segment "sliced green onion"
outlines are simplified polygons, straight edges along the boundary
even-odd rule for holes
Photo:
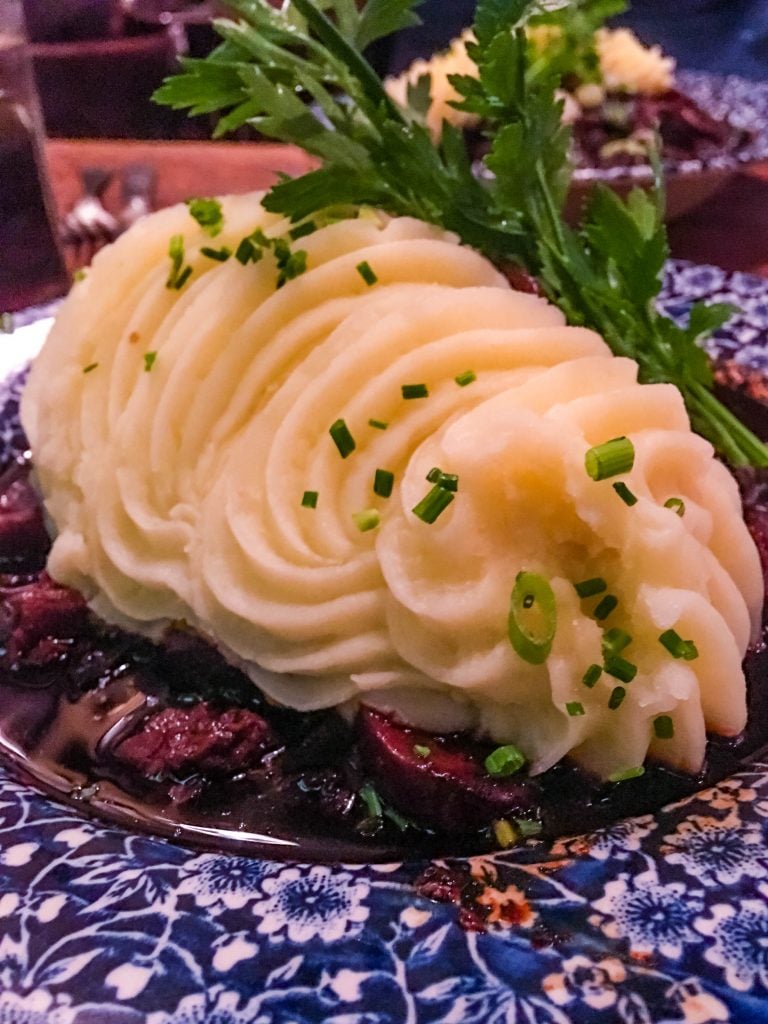
[[[414,752],[417,756],[421,758],[425,758],[429,756],[431,752],[431,748],[428,746],[417,744],[415,744],[413,748]]]
[[[280,272],[277,279],[276,288],[280,289],[290,280],[294,279],[305,273],[307,266],[307,253],[304,249],[288,254],[287,258],[278,261],[278,265]]]
[[[683,500],[678,497],[671,497],[664,502],[664,507],[675,511],[678,516],[682,517],[685,513],[685,504]]]
[[[226,262],[232,255],[232,250],[225,246],[219,249],[215,249],[210,247],[203,247],[200,249],[201,254],[212,260],[219,262]]]
[[[603,634],[602,643],[603,656],[618,655],[632,642],[632,636],[617,627],[608,630]]]
[[[542,664],[550,654],[557,624],[557,611],[554,593],[548,581],[539,574],[528,572],[519,572],[511,596],[508,624],[508,635],[513,648],[522,659],[532,664]]]
[[[618,708],[624,700],[626,695],[626,689],[621,686],[617,686],[612,690],[608,704],[609,709],[614,710]]]
[[[375,789],[370,783],[365,783],[359,791],[359,795],[366,805],[370,816],[374,818],[380,818],[382,815],[382,805],[379,797]]]
[[[507,744],[497,748],[487,756],[484,763],[486,771],[492,776],[509,776],[520,770],[525,765],[525,758],[521,751],[513,744]]]
[[[290,230],[289,235],[292,240],[296,240],[314,233],[317,229],[316,221],[310,220],[297,226]]]
[[[607,656],[604,665],[604,671],[609,675],[626,683],[631,682],[637,674],[637,666],[630,662],[616,655]]]
[[[368,286],[372,286],[378,282],[378,278],[368,262],[367,261],[363,261],[356,266],[357,272]]]
[[[213,238],[222,231],[224,219],[221,204],[218,200],[209,198],[195,198],[186,201],[190,214],[205,231]]]
[[[181,290],[186,283],[193,272],[193,269],[191,265],[187,265],[178,276],[173,285],[174,290]]]
[[[607,589],[607,583],[603,578],[597,577],[578,582],[573,585],[580,598],[585,598],[593,596],[603,592]]]
[[[418,383],[416,384],[406,384],[401,386],[401,391],[403,399],[407,400],[424,398],[428,397],[429,393],[427,385],[423,383]]]
[[[583,704],[577,701],[572,702],[567,702],[565,706],[567,713],[570,717],[579,717],[585,715],[585,710]]]
[[[608,778],[609,782],[616,783],[626,781],[640,777],[646,772],[643,766],[636,766],[614,772]]]
[[[441,475],[441,471],[439,467],[435,466],[426,474],[426,480],[432,483],[438,483],[440,479]]]
[[[493,822],[493,829],[495,838],[499,846],[503,849],[509,848],[518,842],[520,835],[513,825],[506,819],[499,819]]]
[[[413,823],[408,819],[402,815],[392,807],[388,805],[383,807],[383,815],[390,820],[402,831],[406,831],[408,828],[413,827]]]
[[[391,496],[395,478],[393,472],[383,469],[377,468],[375,472],[373,488],[374,493],[382,497],[387,498]]]
[[[255,245],[253,241],[250,237],[245,237],[238,245],[235,251],[235,258],[244,266],[251,262],[256,263],[260,261],[263,255],[263,250]]]
[[[413,514],[427,524],[433,524],[451,503],[454,499],[455,494],[436,484],[428,493],[412,510]]]
[[[590,689],[594,687],[602,674],[602,667],[597,664],[591,664],[583,675],[582,682],[583,684]]]
[[[439,485],[448,491],[457,492],[459,479],[457,474],[440,473]]]
[[[360,532],[367,532],[376,528],[380,523],[380,514],[378,510],[374,509],[367,509],[357,513],[353,513],[352,517],[357,527]]]
[[[630,507],[634,505],[638,502],[638,499],[624,482],[617,482],[612,485],[613,489],[625,504]]]
[[[166,283],[166,288],[170,289],[175,287],[184,262],[184,256],[185,252],[183,235],[178,234],[172,236],[169,242],[168,254],[171,261],[171,268]]]
[[[689,661],[697,659],[699,653],[695,644],[692,640],[683,640],[674,629],[670,629],[659,635],[659,641],[669,652],[675,658]]]
[[[454,378],[456,384],[461,387],[464,387],[476,381],[477,380],[477,376],[475,372],[471,370],[467,370]]]
[[[386,430],[389,424],[387,422],[374,419],[368,419],[368,425],[375,429],[382,430]]]
[[[585,467],[588,474],[595,481],[602,480],[631,471],[634,463],[634,448],[632,442],[626,437],[619,437],[589,449],[585,456]]]
[[[84,367],[82,373],[86,374],[90,373],[98,367],[98,362],[93,362]]]
[[[613,594],[608,594],[603,597],[594,610],[593,615],[597,621],[602,621],[608,617],[615,609],[618,605],[618,600]]]
[[[519,818],[514,820],[514,823],[523,838],[530,838],[539,835],[542,831],[543,827],[540,822],[532,819]]]
[[[318,497],[319,496],[317,491],[304,491],[301,502],[302,507],[310,508],[313,509],[317,507]]]
[[[356,448],[356,443],[344,420],[339,419],[332,424],[329,430],[330,435],[334,442],[342,458],[347,458]]]
[[[653,723],[655,736],[660,739],[670,739],[674,737],[674,723],[672,718],[668,715],[660,715],[655,718]]]
[[[144,371],[149,372],[152,368],[157,358],[157,351],[151,351],[145,353],[143,357],[144,361]]]

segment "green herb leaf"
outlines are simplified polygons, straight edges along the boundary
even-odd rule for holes
[[[207,234],[214,237],[220,233],[223,228],[224,220],[221,204],[217,199],[201,198],[194,198],[186,201],[190,214]]]

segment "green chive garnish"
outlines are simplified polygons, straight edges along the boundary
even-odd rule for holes
[[[618,686],[613,689],[609,698],[608,706],[610,710],[615,710],[621,705],[626,695],[626,690],[623,686]]]
[[[429,393],[427,385],[423,383],[419,383],[417,384],[408,384],[402,385],[401,390],[403,399],[407,400],[424,398],[428,397]]]
[[[251,262],[256,263],[262,258],[263,254],[262,249],[256,246],[250,237],[243,238],[235,251],[235,258],[244,266]]]
[[[603,592],[607,589],[607,582],[603,579],[599,577],[582,581],[573,585],[580,598],[585,598],[593,596]]]
[[[457,474],[451,474],[441,473],[438,481],[440,486],[449,491],[456,492],[458,491],[458,481],[459,479]]]
[[[314,233],[317,229],[316,221],[310,220],[302,224],[301,224],[290,230],[289,235],[292,240],[296,240]]]
[[[184,240],[182,235],[178,234],[172,236],[169,242],[168,254],[171,261],[171,270],[166,282],[166,288],[174,288],[184,262]]]
[[[638,499],[624,482],[617,482],[612,485],[613,489],[625,504],[630,507],[634,505],[638,502]]]
[[[613,594],[608,594],[603,597],[596,607],[593,614],[596,621],[603,621],[614,611],[618,604],[618,600]]]
[[[319,496],[317,491],[304,491],[301,502],[302,507],[310,508],[313,509],[317,507],[318,497]]]
[[[359,791],[359,795],[366,805],[370,816],[374,818],[380,818],[382,815],[382,807],[380,799],[375,789],[370,783],[366,783]]]
[[[655,736],[660,739],[670,739],[674,737],[674,723],[672,718],[668,715],[660,715],[655,718],[653,723]]]
[[[640,777],[646,772],[643,766],[637,766],[618,771],[611,774],[608,778],[609,782],[616,783],[626,781]]]
[[[220,233],[223,227],[223,216],[221,204],[217,199],[195,198],[186,201],[190,214],[205,231],[213,238]]]
[[[675,658],[691,661],[696,659],[699,653],[694,642],[690,640],[685,640],[681,638],[674,629],[670,629],[659,635],[659,641],[669,652]]]
[[[573,702],[567,702],[565,706],[567,712],[570,717],[579,717],[585,715],[585,710],[582,703],[575,701]]]
[[[93,362],[84,367],[82,373],[86,374],[90,373],[98,367],[98,362]]]
[[[329,429],[329,433],[335,444],[342,458],[346,458],[356,449],[356,443],[343,419],[337,419]]]
[[[539,574],[528,572],[519,572],[511,596],[508,620],[508,635],[513,648],[522,659],[532,664],[542,664],[550,654],[556,630],[557,618],[556,600],[549,582]]]
[[[214,249],[210,247],[202,247],[200,251],[201,254],[212,260],[219,262],[226,262],[232,255],[232,250],[225,246],[218,249]]]
[[[432,483],[438,483],[441,475],[441,471],[439,467],[435,466],[426,474],[426,480]]]
[[[191,265],[187,265],[178,276],[172,286],[177,290],[181,290],[193,272],[193,269]]]
[[[157,358],[157,352],[152,351],[150,352],[146,352],[143,357],[144,361],[144,371],[149,372],[152,368]]]
[[[632,442],[626,437],[619,437],[589,449],[585,456],[585,467],[588,474],[595,481],[602,480],[631,471],[634,463],[634,448]]]
[[[597,664],[591,664],[582,677],[582,683],[590,689],[594,687],[602,674],[602,667]]]
[[[356,270],[367,285],[370,286],[374,285],[379,279],[367,261],[362,261],[356,266]]]
[[[500,848],[505,849],[514,845],[519,840],[519,834],[511,823],[506,819],[499,819],[493,822],[493,829],[496,840]]]
[[[664,502],[664,507],[675,511],[678,516],[682,517],[685,513],[685,504],[683,500],[677,497],[671,497]]]
[[[367,532],[376,528],[380,522],[380,513],[375,509],[367,509],[357,513],[353,513],[352,517],[357,527],[360,532]]]
[[[277,289],[282,288],[288,280],[292,280],[303,274],[307,268],[307,253],[304,249],[291,253],[283,260],[278,259],[278,266],[280,270],[276,285]]]
[[[417,744],[415,744],[413,748],[414,752],[417,756],[421,758],[425,758],[429,756],[431,752],[431,748],[428,746]]]
[[[618,655],[631,643],[632,639],[631,635],[618,628],[612,628],[605,632],[602,639],[602,646],[603,656]]]
[[[487,756],[484,763],[486,771],[492,776],[509,776],[519,771],[525,765],[525,757],[515,745],[509,744],[498,747]]]
[[[457,385],[464,387],[476,381],[478,376],[471,369],[460,374],[454,378]]]
[[[393,807],[387,805],[383,807],[383,815],[390,820],[402,831],[406,831],[409,827],[413,827],[413,823],[394,809]]]
[[[369,419],[368,425],[375,429],[382,430],[386,430],[389,424],[387,422],[374,419]]]
[[[530,838],[539,835],[542,831],[543,827],[541,823],[532,819],[518,818],[520,819],[514,819],[514,823],[523,838]]]
[[[606,658],[604,665],[604,671],[609,675],[626,683],[631,682],[637,674],[637,666],[627,660],[615,655],[612,655]]]
[[[374,493],[382,497],[387,498],[391,496],[394,484],[394,474],[387,470],[377,468],[375,472],[373,488]]]
[[[454,499],[454,493],[436,484],[428,493],[411,511],[426,524],[433,524]]]

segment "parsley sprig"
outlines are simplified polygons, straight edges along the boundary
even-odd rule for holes
[[[223,134],[247,123],[266,136],[298,145],[322,159],[323,166],[299,178],[279,182],[265,197],[265,207],[297,222],[337,207],[368,205],[426,220],[452,231],[501,266],[512,261],[537,276],[548,296],[564,311],[570,323],[592,327],[604,337],[614,353],[637,359],[643,382],[672,382],[681,390],[694,426],[734,465],[768,466],[768,449],[713,396],[711,370],[698,342],[729,319],[730,307],[694,305],[687,327],[680,328],[655,309],[667,247],[659,169],[655,196],[636,190],[624,201],[605,187],[596,188],[578,230],[565,223],[562,211],[570,179],[568,128],[561,123],[561,62],[536,59],[524,28],[533,18],[568,27],[571,9],[546,0],[479,0],[470,54],[478,69],[478,77],[454,76],[452,80],[462,98],[456,106],[479,115],[491,142],[483,173],[477,174],[460,131],[444,123],[440,144],[435,146],[424,124],[429,84],[424,78],[409,91],[409,107],[401,111],[390,98],[361,51],[376,39],[414,22],[418,0],[369,0],[359,8],[355,0],[292,0],[277,11],[265,0],[229,0],[239,19],[215,22],[223,42],[207,60],[186,60],[183,74],[167,81],[155,96],[160,102],[198,114],[223,111],[215,133]],[[588,19],[615,6],[607,0],[579,0],[579,8]]]

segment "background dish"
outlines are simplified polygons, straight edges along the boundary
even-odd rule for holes
[[[533,842],[508,853],[439,865],[310,866],[198,853],[87,821],[44,798],[3,770],[0,778],[0,1021],[11,1024],[302,1024],[321,1020],[338,1024],[450,1021],[483,1024],[593,1024],[600,1021],[653,1024],[763,1021],[768,992],[768,767],[761,759],[715,789],[668,809],[586,837],[549,845]],[[712,352],[750,368],[768,370],[768,282],[746,275],[676,263],[668,272],[663,299],[667,312],[681,317],[695,297],[734,302],[742,312],[712,343]],[[34,346],[39,329],[7,343],[17,362],[20,344]],[[450,902],[432,902],[424,894],[441,895]]]

